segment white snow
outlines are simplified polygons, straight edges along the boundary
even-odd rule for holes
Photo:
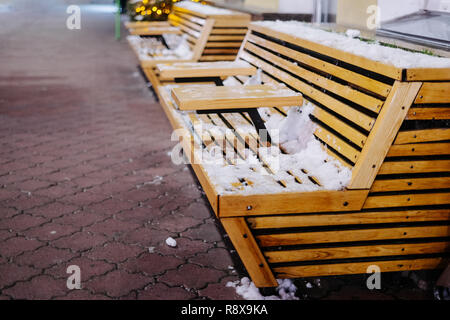
[[[168,237],[165,241],[166,244],[171,247],[176,247],[177,245],[177,244],[176,240],[171,237]]]
[[[266,296],[262,296],[259,290],[249,278],[245,277],[240,280],[226,283],[226,287],[231,287],[235,288],[237,294],[238,294],[247,300],[299,300],[299,298],[295,296],[297,289],[296,287],[290,279],[282,279],[284,280],[277,279],[278,285],[276,289],[278,295]]]
[[[237,13],[230,10],[219,8],[207,5],[202,5],[202,4],[189,1],[185,1],[178,3],[174,6],[178,7],[193,11],[206,15],[229,15]]]
[[[247,85],[257,85],[262,84],[262,70],[260,69],[258,69],[256,74],[255,75],[250,77],[244,84],[244,86]]]
[[[164,46],[160,41],[154,38],[142,38],[138,36],[127,36],[127,39],[137,52],[140,60],[151,60],[155,59],[162,60],[176,60],[181,59],[188,60],[192,58],[193,54],[192,50],[190,48],[185,35],[178,35],[168,34],[164,36],[169,49]]]
[[[266,147],[254,146],[258,153],[260,159],[251,151],[246,148],[244,158],[240,158],[231,147],[226,150],[227,159],[224,158],[221,149],[215,145],[209,149],[196,148],[195,153],[197,159],[201,159],[201,163],[215,188],[219,194],[262,194],[278,192],[306,192],[320,190],[341,190],[351,181],[351,170],[327,153],[324,145],[314,138],[314,132],[321,129],[308,117],[314,111],[315,105],[305,101],[303,106],[286,108],[287,117],[271,108],[258,108],[260,115],[266,122],[266,126],[273,140],[279,137],[279,146]],[[236,123],[240,136],[257,136],[256,128],[241,117],[239,113],[228,113],[227,118]],[[219,138],[234,134],[228,128],[204,122],[199,118],[200,125],[196,127],[196,131],[201,131],[215,136],[220,145]],[[189,117],[190,112],[178,110],[173,114],[189,128],[193,131],[191,121]],[[167,92],[175,108],[177,107],[170,94],[171,89],[180,85],[167,85],[163,87]],[[260,84],[260,71],[246,83]],[[321,185],[314,183],[309,177],[314,177],[320,181]],[[200,147],[201,142],[198,136],[194,135],[195,140]],[[188,86],[194,92],[200,85]],[[281,187],[278,181],[285,181],[286,187]],[[269,166],[265,167],[259,159]],[[227,160],[232,160],[231,165]]]
[[[338,33],[325,31],[325,30],[314,28],[309,24],[296,21],[258,21],[253,23],[273,30],[291,35],[301,39],[310,41],[334,48],[363,57],[399,68],[450,68],[450,58],[446,58],[428,55],[409,51],[398,48],[383,46],[377,43],[370,43]]]
[[[237,61],[228,61],[206,62],[184,62],[180,63],[162,64],[158,64],[158,68],[161,70],[168,70],[184,68],[189,68],[202,69],[219,68],[223,69],[228,68],[247,68],[252,66],[248,62],[241,60]]]
[[[260,156],[275,173],[276,180],[270,175],[253,153],[248,152],[246,161],[242,160],[234,165],[225,163],[220,152],[216,158],[204,149],[202,156],[204,161],[203,165],[219,193],[260,194],[278,192],[304,192],[320,190],[341,190],[351,181],[351,170],[343,165],[337,160],[328,155],[324,146],[312,135],[317,128],[308,115],[315,109],[311,103],[306,103],[301,107],[290,107],[287,117],[280,115],[273,114],[266,124],[270,134],[274,138],[273,134],[274,130],[279,130],[279,137],[280,147],[289,153],[281,153],[278,147],[266,148],[258,148]],[[249,124],[247,128],[242,127],[242,131],[257,134],[253,126]],[[276,179],[286,181],[287,188],[281,188]],[[313,183],[309,177],[315,177],[320,181],[321,185]],[[235,187],[231,187],[244,178],[248,183],[242,183]],[[263,113],[262,119],[268,116]],[[300,179],[301,183],[296,182]]]
[[[345,33],[346,35],[347,36],[352,38],[356,38],[360,36],[360,30],[352,29],[347,29]]]

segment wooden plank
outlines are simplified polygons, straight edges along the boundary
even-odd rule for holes
[[[175,9],[174,15],[184,18],[185,20],[189,20],[189,21],[199,25],[204,25],[206,20],[205,19],[196,17],[189,14],[183,13],[176,10]],[[170,19],[172,15],[169,15],[169,19]]]
[[[406,70],[406,79],[409,81],[437,81],[450,80],[450,68],[411,68]]]
[[[186,35],[190,36],[194,39],[199,39],[202,33],[201,31],[197,31],[188,27],[184,25],[180,22],[181,23],[176,24],[178,28],[182,30]]]
[[[241,41],[244,39],[244,35],[210,35],[208,39],[208,41]]]
[[[306,227],[328,226],[369,224],[384,223],[422,222],[427,221],[445,221],[450,220],[450,209],[431,209],[429,210],[415,210],[393,211],[372,211],[352,213],[323,214],[301,215],[276,216],[254,217],[247,218],[249,225],[252,229],[268,229]]]
[[[231,34],[240,35],[245,35],[247,32],[247,28],[217,28],[215,27],[210,34],[215,35]]]
[[[193,154],[192,137],[188,134],[190,130],[187,130],[180,117],[176,115],[176,111],[172,103],[168,92],[163,88],[158,88],[157,91],[162,107],[174,129],[185,134],[185,136],[180,136],[181,143],[185,154],[188,158],[193,169],[200,183],[215,214],[217,215],[218,211],[218,194],[204,169],[201,165],[200,159],[196,159],[194,152]]]
[[[358,104],[371,111],[379,113],[383,104],[382,100],[375,98],[360,91],[354,89],[349,86],[340,84],[321,75],[308,70],[276,55],[247,42],[245,45],[245,49],[296,75],[309,82],[325,89],[348,100]]]
[[[192,22],[190,18],[185,18],[177,15],[173,15],[171,21],[175,21],[178,23],[180,23],[185,26],[196,31],[201,32],[202,26],[203,28],[204,23],[200,24],[193,22]]]
[[[351,141],[358,146],[362,148],[367,140],[367,136],[366,136],[359,131],[339,119],[326,111],[320,108],[316,107],[312,113],[313,116],[342,135],[346,138]]]
[[[296,60],[304,64],[326,73],[330,74],[355,85],[359,87],[367,90],[383,97],[387,97],[391,89],[390,85],[375,80],[344,68],[297,51],[278,44],[274,42],[249,34],[248,41],[252,42],[276,52],[280,53],[288,57]]]
[[[409,194],[378,196],[369,196],[363,206],[364,209],[381,208],[395,207],[414,206],[437,205],[445,205],[450,204],[450,193],[441,193],[435,192],[437,193],[415,194]]]
[[[450,251],[450,242],[431,242],[429,243],[395,244],[390,244],[366,246],[338,247],[339,248],[322,248],[295,250],[271,251],[264,252],[265,257],[269,263],[277,263],[303,261],[356,258],[367,257],[375,257],[401,255],[444,253]]]
[[[219,212],[220,217],[243,216],[262,215],[292,213],[315,212],[326,212],[360,210],[368,194],[368,190],[355,190],[351,191],[325,191],[303,192],[288,192],[273,194],[247,195],[220,195]]]
[[[254,75],[257,69],[249,64],[232,62],[228,63],[220,62],[203,62],[201,63],[187,63],[161,64],[156,66],[157,71],[159,72],[162,79],[168,79],[180,77],[192,78],[193,77],[213,77],[222,76],[220,77],[239,75]]]
[[[277,286],[278,284],[260,249],[246,223],[243,218],[225,218],[220,220],[223,226],[241,259],[248,273],[257,287],[270,287]]]
[[[179,27],[153,27],[151,28],[144,28],[134,29],[130,30],[130,34],[133,35],[142,35],[140,36],[148,35],[152,35],[173,34],[180,34],[182,33]]]
[[[195,48],[194,49],[193,59],[194,61],[199,60],[202,55],[204,49],[206,45],[207,41],[215,22],[214,19],[207,19],[203,27],[200,37],[197,39]]]
[[[207,42],[206,48],[215,48],[217,47],[222,48],[238,48],[241,46],[242,42]]]
[[[413,143],[430,142],[434,142],[441,141],[450,140],[450,128],[440,128],[438,129],[430,129],[416,130],[400,131],[397,136],[397,137],[393,143],[397,145]]]
[[[154,68],[157,64],[166,63],[186,62],[192,62],[196,61],[193,59],[185,59],[187,60],[181,59],[159,59],[156,57],[152,59],[140,59],[140,65],[143,69],[148,68]]]
[[[250,20],[249,18],[245,18],[243,19],[225,19],[217,20],[216,24],[214,25],[217,27],[247,27]]]
[[[323,127],[319,127],[314,133],[314,135],[325,143],[344,156],[353,163],[355,163],[360,153],[359,151],[335,135],[331,132],[327,130]]]
[[[450,177],[435,177],[433,178],[409,178],[397,179],[375,180],[371,188],[371,192],[380,192],[399,191],[416,190],[437,189],[441,189],[450,188]]]
[[[370,188],[396,135],[408,111],[413,100],[416,96],[421,86],[421,83],[403,83],[396,81],[389,96],[386,101],[369,136],[363,149],[353,170],[352,179],[348,187],[350,189],[365,189]]]
[[[238,52],[238,48],[233,48],[229,49],[219,48],[214,49],[212,48],[205,48],[205,50],[203,52],[204,56],[206,54],[220,54],[218,55],[225,54],[229,54],[235,56]]]
[[[438,108],[440,107],[431,107],[427,108],[413,107],[414,108],[410,108],[407,114],[406,119],[409,120],[443,120],[450,119],[450,108],[448,107]]]
[[[156,88],[161,84],[153,68],[144,68],[142,69],[144,73],[144,74],[148,81],[150,81],[154,89],[155,88]]]
[[[134,21],[136,22],[130,21],[128,21],[124,23],[124,24],[127,29],[147,28],[152,27],[166,27],[170,26],[170,22],[168,21]]]
[[[304,95],[322,104],[331,110],[342,116],[368,131],[370,131],[375,122],[374,118],[370,117],[363,113],[328,95],[319,90],[279,69],[246,52],[242,52],[238,53],[240,58],[253,64],[267,73],[289,85],[299,91]]]
[[[385,228],[336,231],[321,231],[313,232],[291,233],[263,235],[255,236],[262,247],[272,247],[294,245],[336,243],[340,243],[360,241],[368,241],[392,239],[434,238],[435,237],[448,237],[450,230],[450,226],[427,226],[423,227],[407,227]]]
[[[304,95],[322,104],[328,108],[364,129],[370,131],[376,120],[357,110],[321,91],[298,79],[279,69],[244,51],[239,53],[239,57],[255,65],[267,73],[291,86],[299,91]]]
[[[301,38],[301,34],[297,37],[265,27],[253,24],[250,24],[249,29],[265,34],[272,37],[292,43],[305,48],[348,63],[384,75],[393,79],[400,80],[402,79],[402,69],[366,58],[366,57],[355,55],[354,54],[337,49],[310,41]]]
[[[199,62],[220,61],[234,61],[236,56],[234,55],[202,55],[200,59],[199,58]]]
[[[438,103],[450,103],[450,82],[435,82],[431,83],[429,82],[425,82],[419,92],[415,100],[415,104]]]
[[[297,106],[302,105],[302,99],[300,94],[285,87],[268,85],[253,85],[249,86],[220,86],[206,90],[194,90],[189,87],[181,87],[172,89],[172,96],[180,110],[200,110],[219,109],[242,108],[250,108],[274,106]]]
[[[404,174],[421,173],[444,172],[450,172],[450,160],[422,160],[420,161],[385,161],[380,168],[378,174],[382,175],[385,174]]]
[[[450,155],[450,143],[418,143],[416,144],[411,144],[393,145],[389,150],[387,157],[392,157],[413,156],[421,156],[444,155]]]
[[[354,274],[362,274],[366,273],[369,266],[376,265],[381,269],[381,272],[388,272],[414,270],[430,269],[443,268],[447,265],[448,259],[444,258],[427,258],[425,259],[402,260],[388,261],[360,262],[358,263],[332,264],[326,264],[302,266],[282,267],[274,268],[274,271],[279,278],[294,278],[309,277]]]

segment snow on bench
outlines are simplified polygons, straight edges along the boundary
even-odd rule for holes
[[[186,62],[182,63],[160,64],[156,65],[156,72],[159,73],[161,80],[168,80],[176,78],[208,77],[223,77],[237,75],[253,75],[256,73],[256,69],[248,63],[243,61],[218,61],[214,62],[191,62],[193,63]]]
[[[395,66],[395,67],[404,69],[411,68],[450,68],[450,59],[441,57],[433,56],[417,52],[413,52],[398,48],[394,48],[381,45],[377,43],[369,43],[356,38],[350,37],[343,34],[335,33],[312,27],[308,24],[296,21],[258,21],[253,24],[271,29],[275,31],[284,33],[329,47],[334,48],[372,60]]]

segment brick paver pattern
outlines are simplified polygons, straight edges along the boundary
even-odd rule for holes
[[[169,154],[176,142],[170,141],[171,126],[136,68],[137,61],[123,37],[119,42],[114,39],[114,15],[82,6],[81,30],[67,30],[66,2],[54,0],[44,1],[17,0],[7,14],[1,13],[0,24],[0,299],[239,299],[234,290],[225,284],[242,276],[230,255],[231,247],[227,246],[202,192],[187,166],[172,164]],[[364,287],[364,279],[359,279],[358,286],[348,287],[342,282],[330,282],[325,293],[332,298],[360,296],[369,292]],[[69,276],[66,271],[70,265],[78,265],[81,271],[81,290],[69,290],[65,284]],[[177,247],[171,248],[164,243],[169,236],[177,239]],[[383,293],[376,293],[374,298],[384,298]],[[83,5],[93,1],[87,1],[73,1]],[[346,287],[342,296],[337,291]],[[112,1],[96,1],[108,4]]]

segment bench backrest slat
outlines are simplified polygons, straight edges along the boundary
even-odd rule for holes
[[[327,151],[353,169],[352,181],[347,188],[354,189],[370,188],[381,166],[385,171],[388,164],[383,164],[385,157],[393,157],[400,152],[401,156],[410,156],[410,153],[431,152],[420,147],[402,154],[403,149],[399,148],[389,151],[390,146],[404,121],[434,121],[450,119],[449,102],[449,84],[442,75],[450,69],[425,69],[423,73],[415,69],[402,69],[326,46],[255,24],[250,24],[249,30],[237,56],[237,61],[243,60],[262,70],[262,82],[281,83],[302,93],[303,97],[317,105],[311,117],[318,127],[314,135],[327,146]],[[430,78],[438,82],[416,83],[407,81],[409,77],[416,79]],[[248,77],[236,77],[242,84]],[[441,156],[442,152],[434,151],[433,155]]]
[[[192,49],[196,48],[199,54],[198,61],[209,61],[234,60],[245,36],[250,19],[250,15],[238,12],[234,12],[228,15],[207,15],[197,11],[193,11],[180,7],[175,4],[173,8],[173,12],[169,15],[168,19],[171,25],[178,27],[186,37]],[[212,29],[207,27],[207,21],[213,20],[213,25]],[[201,37],[205,37],[199,47],[197,48],[197,43]]]
[[[330,153],[350,167],[354,167],[359,161],[366,161],[360,158],[368,141],[369,136],[385,103],[391,92],[397,75],[396,68],[389,66],[385,67],[365,58],[352,60],[330,48],[260,26],[255,24],[251,24],[243,44],[240,49],[237,59],[248,62],[263,71],[263,82],[275,82],[282,83],[302,93],[303,97],[314,103],[316,107],[311,117],[318,127],[314,135],[326,145]]]

